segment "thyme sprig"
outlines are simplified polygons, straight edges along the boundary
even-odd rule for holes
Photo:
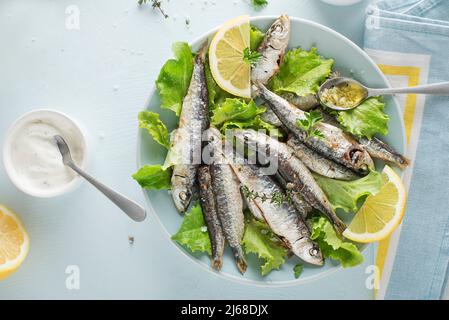
[[[270,201],[270,203],[273,203],[279,205],[279,206],[286,202],[291,204],[293,203],[293,199],[291,198],[295,195],[294,194],[293,190],[288,189],[287,188],[286,193],[280,192],[275,192],[270,195],[268,195],[265,193],[260,193],[253,190],[250,190],[247,186],[243,185],[242,188],[242,192],[245,197],[249,200],[252,200],[259,199],[263,202]]]
[[[151,2],[152,8],[155,9],[159,10],[162,15],[167,19],[169,17],[164,10],[163,10],[161,1],[157,0],[138,0],[138,4],[141,5],[146,4],[150,2]]]

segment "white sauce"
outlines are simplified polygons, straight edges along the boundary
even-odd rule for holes
[[[63,164],[61,155],[54,140],[54,135],[60,135],[65,139],[69,146],[74,162],[81,166],[84,162],[85,147],[83,136],[77,127],[69,120],[58,113],[46,112],[35,116],[22,119],[12,133],[10,147],[10,158],[11,164],[15,172],[16,179],[28,190],[34,190],[38,193],[49,194],[56,192],[71,183],[78,176],[72,170]]]

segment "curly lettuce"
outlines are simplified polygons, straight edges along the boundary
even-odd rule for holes
[[[282,264],[284,264],[288,251],[286,248],[281,245],[279,240],[274,235],[269,226],[264,223],[254,219],[246,220],[246,227],[242,243],[246,254],[254,253],[262,260],[261,270],[261,274],[265,276],[274,269],[279,269]]]
[[[342,181],[329,178],[314,174],[315,180],[325,193],[334,209],[340,208],[347,212],[357,212],[357,203],[359,199],[367,195],[374,195],[378,193],[382,185],[382,178],[380,173],[372,170],[367,176],[353,181]]]
[[[287,93],[293,93],[299,96],[305,96],[317,93],[319,87],[324,80],[330,75],[333,63],[334,63],[333,59],[325,59],[318,54],[316,48],[313,48],[309,51],[305,51],[299,48],[291,50],[286,54],[282,63],[278,74],[274,76],[271,82],[271,87],[274,92],[278,94]]]
[[[202,211],[201,207],[198,203],[192,207],[189,212],[186,213],[180,229],[170,238],[175,241],[189,250],[193,253],[197,251],[201,252],[205,252],[211,255],[211,244],[207,228]]]
[[[154,140],[169,150],[170,142],[168,130],[164,123],[160,119],[158,114],[153,112],[147,111],[143,111],[138,114],[139,123],[139,127],[147,130]]]
[[[165,170],[159,165],[146,165],[141,168],[132,176],[139,184],[143,188],[151,190],[161,190],[165,189],[167,190],[171,189],[171,170]]]
[[[363,256],[358,249],[353,243],[344,241],[336,232],[330,222],[322,215],[317,215],[310,219],[312,231],[311,239],[317,242],[325,258],[330,258],[340,262],[343,267],[353,267],[363,262]]]
[[[163,66],[156,81],[156,85],[160,96],[162,109],[168,109],[174,111],[178,117],[181,111],[183,99],[187,92],[190,82],[193,70],[193,55],[190,46],[184,42],[175,42],[172,47],[175,59],[169,59]]]
[[[250,49],[251,51],[255,51],[257,50],[265,35],[261,30],[254,26],[251,26],[250,31]]]
[[[364,101],[361,105],[356,108],[351,110],[339,111],[338,114],[337,119],[342,126],[344,130],[356,136],[371,139],[376,134],[388,135],[388,128],[389,116],[384,111],[385,103],[375,96]]]
[[[211,119],[211,124],[224,132],[226,129],[239,128],[252,129],[256,130],[263,129],[269,131],[273,134],[278,134],[278,131],[276,127],[262,120],[259,116],[266,111],[266,107],[257,106],[252,99],[247,104],[244,100],[237,98],[227,98],[223,103],[214,109]]]

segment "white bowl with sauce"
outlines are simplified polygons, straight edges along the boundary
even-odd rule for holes
[[[38,109],[25,114],[15,121],[8,130],[3,149],[3,160],[6,171],[10,179],[17,188],[29,195],[41,198],[50,198],[73,191],[81,182],[81,178],[74,172],[63,164],[62,159],[53,137],[58,134],[64,137],[70,148],[74,160],[81,168],[85,168],[87,160],[87,139],[77,122],[63,113],[47,109]]]

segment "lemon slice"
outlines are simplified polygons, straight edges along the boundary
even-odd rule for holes
[[[245,98],[251,98],[251,90],[250,77],[251,69],[250,64],[244,61],[244,49],[250,47],[250,27],[249,16],[245,15],[236,18],[225,23],[216,33],[211,42],[209,50],[209,62],[212,75],[218,85],[224,90],[234,95]]]
[[[19,219],[15,215],[2,205],[0,205],[0,280],[4,279],[16,271],[22,263],[27,255],[29,248],[29,238]]]
[[[357,213],[351,223],[343,234],[347,238],[356,242],[367,243],[379,241],[389,236],[399,225],[403,218],[406,200],[406,191],[401,179],[389,166],[385,166],[382,172],[382,177],[383,185],[379,192],[375,195],[367,197],[366,201]]]

